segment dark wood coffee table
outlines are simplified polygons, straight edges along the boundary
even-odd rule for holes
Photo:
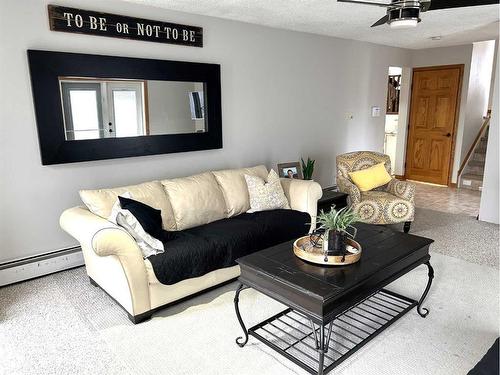
[[[242,348],[247,342],[250,334],[312,374],[324,374],[338,365],[415,306],[420,316],[425,317],[429,311],[422,304],[430,288],[434,273],[430,263],[429,247],[433,240],[399,232],[384,227],[358,223],[357,240],[363,247],[362,259],[353,265],[334,267],[315,265],[297,258],[292,251],[292,242],[284,243],[238,259],[241,271],[234,301],[237,318],[244,332],[244,337],[238,337],[235,342]],[[240,314],[238,303],[240,292],[250,287],[286,305],[287,309],[254,326],[247,330]],[[419,302],[385,289],[385,286],[422,264],[428,266],[428,283]]]

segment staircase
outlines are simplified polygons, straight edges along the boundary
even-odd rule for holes
[[[468,159],[462,169],[459,180],[459,188],[461,188],[479,191],[482,189],[483,178],[484,176],[485,158],[488,139],[489,125],[486,125],[483,135],[478,138],[473,148],[468,156]]]

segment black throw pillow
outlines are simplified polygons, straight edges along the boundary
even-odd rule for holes
[[[161,238],[162,228],[162,223],[161,210],[158,210],[138,201],[120,196],[118,196],[120,203],[121,208],[125,209],[130,211],[141,225],[145,232],[156,238]]]

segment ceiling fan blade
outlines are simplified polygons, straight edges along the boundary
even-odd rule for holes
[[[434,10],[447,9],[463,7],[477,6],[490,5],[499,4],[499,0],[432,0],[430,4],[429,10]]]
[[[382,25],[386,23],[387,23],[388,19],[388,16],[386,15],[380,19],[371,26],[372,27],[374,27]]]
[[[388,7],[392,5],[390,4],[379,3],[373,2],[363,1],[351,0],[336,0],[339,2],[352,3],[356,4],[369,5],[383,7]]]

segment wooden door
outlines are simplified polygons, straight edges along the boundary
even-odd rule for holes
[[[458,117],[463,65],[449,66],[422,68],[414,69],[413,74],[410,119],[407,143],[405,177],[414,180],[444,185],[449,185],[452,169],[456,125]]]

